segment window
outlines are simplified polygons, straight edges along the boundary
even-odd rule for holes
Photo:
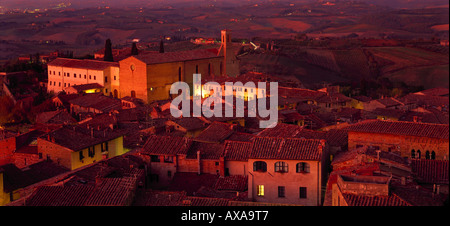
[[[67,73],[67,77],[70,77],[70,73]]]
[[[414,159],[415,157],[415,151],[413,148],[411,151],[411,158]]]
[[[435,158],[435,151],[432,151],[431,154],[431,159],[434,160]]]
[[[64,76],[65,78],[66,74],[64,71]]]
[[[170,179],[172,176],[172,172],[171,171],[167,171],[167,175]]]
[[[151,155],[150,159],[151,157],[151,162],[160,162],[160,160],[159,156],[155,155]]]
[[[105,83],[109,82],[108,81],[107,77],[105,75]]]
[[[75,72],[74,74],[74,78],[76,78],[77,77]]]
[[[307,198],[307,188],[305,187],[300,187],[299,190],[299,198],[302,199]]]
[[[94,76],[94,80],[96,80],[96,76]]]
[[[81,162],[84,158],[83,151],[80,151],[79,154],[79,159]]]
[[[178,81],[181,81],[182,80],[181,71],[181,67],[179,67],[178,70]]]
[[[299,173],[309,173],[310,171],[310,166],[309,164],[304,162],[301,162],[297,164],[296,167],[296,172]]]
[[[116,80],[116,76],[114,76],[114,80]]]
[[[173,163],[173,156],[164,156],[164,162],[167,163]]]
[[[427,149],[425,156],[425,159],[430,159],[430,153]]]
[[[95,156],[95,146],[91,147],[93,148],[89,147],[88,150],[88,156],[92,158],[93,157]]]
[[[79,78],[81,78],[81,74],[79,74]]]
[[[283,198],[285,197],[285,187],[283,186],[278,186],[278,197]]]
[[[84,78],[85,80],[87,77],[85,73]]]
[[[265,162],[261,161],[257,161],[253,163],[253,171],[266,172],[267,170],[267,164]]]
[[[89,77],[90,80],[92,78],[90,74]]]
[[[61,74],[61,72],[58,72],[59,77]]]
[[[59,87],[61,87],[61,82],[59,82]]]
[[[133,89],[133,91],[131,91],[131,96],[132,98],[136,98],[136,93]]]
[[[198,74],[199,70],[199,68],[197,64],[196,66],[196,74]]]
[[[288,164],[285,162],[276,162],[275,165],[275,172],[279,172],[281,173],[288,172]]]
[[[261,196],[260,197],[264,196],[264,185],[258,185],[257,188],[257,196]]]
[[[211,65],[209,62],[208,67],[208,75],[211,75]]]
[[[419,159],[421,158],[421,151],[419,150],[417,150],[416,154],[416,158]]]

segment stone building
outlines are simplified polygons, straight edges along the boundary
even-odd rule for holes
[[[432,124],[426,123],[379,120],[367,120],[348,127],[348,148],[353,149],[364,146],[371,147],[382,151],[399,153],[402,157],[406,157],[412,159],[425,159],[448,160],[449,156],[449,124]]]

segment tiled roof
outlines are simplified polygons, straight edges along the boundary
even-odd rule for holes
[[[449,160],[428,160],[420,159],[422,160],[413,159],[411,163],[411,167],[414,174],[417,180],[424,183],[436,183],[449,184]]]
[[[224,159],[228,161],[247,161],[251,150],[252,144],[253,143],[247,142],[234,141],[230,141],[226,140],[225,145],[223,153]]]
[[[119,64],[116,62],[111,62],[95,60],[91,60],[83,59],[85,60],[74,59],[62,58],[58,58],[48,63],[48,66],[55,66],[59,67],[76,68],[82,69],[97,70],[103,70],[109,67],[119,67]]]
[[[352,99],[340,93],[328,93],[327,95],[323,95],[315,99],[318,103],[340,103],[352,101],[350,100]]]
[[[322,151],[319,147],[325,144],[324,140],[305,139],[291,138],[269,137],[256,137],[249,158],[254,159],[273,159],[288,160],[292,159],[299,160],[320,160],[322,156]]]
[[[187,196],[185,199],[183,199],[182,205],[185,206],[228,206],[229,199],[216,198],[202,197]]]
[[[327,93],[313,90],[299,88],[283,87],[279,87],[278,94],[279,96],[290,97],[295,97],[306,100],[314,100],[326,94]]]
[[[225,123],[218,122],[214,122],[211,124],[196,137],[195,140],[207,142],[216,142],[218,143],[223,141],[229,137],[234,132],[232,128],[233,125]]]
[[[374,133],[389,134],[400,135],[413,136],[434,138],[445,139],[449,140],[449,125],[441,124],[416,123],[412,122],[407,122],[380,120],[367,120],[348,127],[346,128],[350,131],[355,132]]]
[[[192,140],[184,137],[170,136],[161,136],[151,135],[147,141],[142,149],[142,153],[146,154],[155,155],[186,155],[189,149],[192,145]]]
[[[104,88],[104,87],[97,83],[91,83],[87,84],[83,84],[70,86],[73,88],[79,92],[79,93],[86,90],[95,89],[100,89]]]
[[[402,199],[395,195],[385,196],[373,196],[357,195],[344,193],[343,196],[345,200],[349,206],[409,206],[411,205]]]
[[[219,177],[214,187],[217,190],[239,191],[246,191],[248,188],[248,178],[247,176],[239,175],[231,175],[233,176]]]
[[[45,186],[39,187],[34,191],[32,195],[26,199],[25,205],[28,206],[83,206],[86,199],[90,196],[92,191],[94,190],[94,186],[79,185],[77,186]]]
[[[169,120],[177,124],[181,127],[186,129],[188,131],[196,130],[201,129],[206,127],[206,123],[202,120],[196,117],[181,117],[183,118],[179,118],[171,120]]]
[[[267,128],[256,135],[259,137],[290,137],[292,138],[297,136],[303,129],[302,127],[295,125],[282,123],[278,123],[275,127],[271,128]]]
[[[447,96],[440,96],[422,95],[411,93],[401,98],[399,98],[399,100],[406,104],[416,104],[422,106],[448,106],[449,104],[449,97]]]
[[[196,159],[197,157],[197,151],[200,151],[200,158],[203,159],[214,160],[218,160],[222,155],[223,150],[224,148],[224,144],[212,143],[207,143],[194,141],[187,154],[186,158],[189,159]]]
[[[137,179],[132,177],[123,177],[121,178],[102,178],[100,184],[101,185],[97,185],[92,194],[86,201],[84,205],[89,206],[127,206],[131,205],[136,187],[137,187]]]
[[[76,123],[76,121],[67,111],[63,110],[56,110],[58,111],[43,112],[37,115],[36,118],[36,123],[42,123],[61,124],[65,124]]]
[[[370,112],[378,116],[383,116],[396,118],[398,119],[404,115],[405,115],[406,112],[403,110],[396,109],[382,108],[377,108],[373,110]]]
[[[118,110],[122,108],[122,106],[121,101],[110,97],[105,96],[100,93],[97,93],[93,94],[85,94],[77,98],[70,100],[69,99],[69,103],[75,105],[87,108],[91,108],[99,110],[103,112],[108,112],[114,110]]]
[[[386,98],[381,98],[374,101],[376,101],[380,103],[386,107],[390,107],[399,105],[403,105],[404,104],[400,101],[394,98],[390,97]]]
[[[174,62],[178,62],[195,60],[213,58],[219,57],[217,49],[195,49],[197,50],[179,51],[173,52],[157,53],[139,54],[141,55],[131,56],[138,59],[147,64],[156,64]]]
[[[139,199],[137,199],[135,205],[140,206],[177,206],[181,205],[182,201],[186,196],[186,192],[180,191],[161,191],[149,190],[151,191],[146,191],[143,198]]]
[[[176,172],[173,177],[171,182],[167,190],[170,191],[185,191],[187,195],[192,195],[198,191],[202,187],[207,187],[211,188],[215,185],[217,180],[219,177],[218,175],[208,174],[189,173],[187,172]]]

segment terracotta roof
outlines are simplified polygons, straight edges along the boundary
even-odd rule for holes
[[[297,136],[297,135],[303,128],[299,126],[295,125],[282,123],[278,123],[275,127],[271,128],[267,128],[256,135],[259,137],[290,137],[292,138]]]
[[[184,137],[170,136],[161,136],[151,135],[147,141],[142,149],[142,153],[152,155],[187,155],[189,149],[192,145],[192,140]]]
[[[403,105],[403,103],[396,99],[391,97],[387,97],[389,98],[381,98],[374,101],[376,101],[380,103],[386,107],[391,107],[401,105]]]
[[[74,85],[67,88],[72,88],[76,90],[76,91],[80,93],[81,92],[86,90],[95,89],[100,89],[104,88],[103,86],[97,83],[90,83],[88,84]]]
[[[232,128],[234,126],[233,125],[225,123],[217,122],[213,122],[195,138],[195,140],[207,142],[214,142],[219,143],[223,141],[229,137],[234,132]]]
[[[229,199],[216,198],[202,197],[187,196],[185,199],[183,199],[182,205],[185,206],[228,206]]]
[[[449,104],[449,97],[447,96],[440,96],[422,95],[411,93],[403,97],[398,99],[400,100],[405,104],[416,104],[422,106],[437,106],[435,107],[442,106],[448,106]]]
[[[235,132],[225,140],[234,141],[251,142],[256,136],[252,134],[240,132]]]
[[[184,117],[175,119],[171,120],[168,120],[177,124],[181,127],[186,129],[188,131],[198,130],[199,129],[206,128],[206,123],[202,120],[196,117]]]
[[[214,187],[217,190],[239,191],[246,191],[248,188],[248,178],[247,176],[239,175],[231,175],[233,176],[219,177]]]
[[[119,67],[119,64],[116,62],[111,62],[95,60],[88,60],[86,59],[82,60],[76,59],[62,58],[58,58],[48,63],[48,66],[55,66],[59,67],[76,68],[82,69],[97,70],[103,70],[109,67]]]
[[[411,205],[396,195],[384,196],[373,196],[357,195],[344,193],[343,196],[345,200],[349,206],[411,206]]]
[[[83,206],[86,199],[90,196],[92,191],[94,190],[94,186],[77,185],[79,186],[46,186],[38,187],[26,200],[25,205],[28,206]]]
[[[107,112],[114,110],[118,110],[122,108],[122,106],[121,101],[110,97],[105,96],[100,93],[97,93],[93,94],[86,94],[74,99],[70,100],[69,99],[69,103],[75,105],[87,108],[91,108],[99,110],[106,113]]]
[[[300,160],[321,160],[322,156],[322,151],[320,147],[324,145],[325,141],[323,140],[304,139],[292,138],[268,137],[256,137],[249,158],[254,159],[274,159],[287,160],[291,159]]]
[[[428,160],[420,159],[422,160],[415,159],[411,159],[411,167],[414,174],[417,180],[424,183],[428,183],[447,184],[449,183],[449,160]]]
[[[156,53],[151,53],[132,56],[138,59],[147,64],[156,64],[172,62],[179,62],[195,60],[203,59],[214,58],[220,57],[217,49],[195,49],[197,50],[179,51],[174,52]]]
[[[340,93],[328,93],[327,95],[323,95],[315,99],[318,103],[339,103],[348,102],[352,100],[352,99]]]
[[[186,192],[180,191],[163,191],[149,190],[151,191],[146,191],[143,198],[137,199],[136,198],[136,203],[133,205],[142,206],[178,206],[182,204],[182,199],[183,201],[186,196]]]
[[[123,177],[119,178],[102,178],[100,184],[96,186],[92,194],[86,201],[84,205],[89,206],[128,206],[132,203],[135,190],[137,186],[137,179],[133,177]]]
[[[250,153],[251,151],[252,143],[248,142],[232,141],[227,141],[226,140],[224,149],[223,154],[224,159],[228,161],[247,161]]]
[[[65,124],[76,123],[76,121],[67,111],[63,110],[56,110],[58,111],[43,112],[37,115],[36,118],[36,123],[42,123],[61,124]]]
[[[374,133],[389,134],[400,135],[413,136],[434,138],[445,139],[449,140],[449,125],[441,124],[416,123],[412,122],[406,122],[382,120],[367,120],[348,127],[346,128],[350,131],[355,132]]]
[[[399,119],[400,118],[404,115],[405,115],[406,111],[397,109],[381,108],[377,108],[373,110],[370,112],[378,116],[382,116],[391,117]]]
[[[196,159],[197,157],[197,151],[200,151],[200,158],[203,159],[214,160],[218,160],[222,155],[222,153],[224,149],[224,144],[211,143],[207,143],[194,141],[187,154],[186,158],[189,159]]]

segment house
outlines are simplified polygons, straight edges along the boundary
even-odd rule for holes
[[[37,142],[39,157],[54,161],[60,165],[73,170],[78,168],[101,160],[105,158],[109,158],[124,154],[126,150],[123,146],[123,137],[126,131],[121,129],[106,127],[100,128],[76,126],[64,126],[62,128],[52,131],[41,136],[37,139]]]
[[[207,126],[207,122],[206,122],[200,118],[194,117],[181,117],[183,118],[171,119],[167,121],[166,120],[166,125],[170,131],[175,130],[180,131],[186,134],[187,137],[195,137],[201,133]]]
[[[248,164],[248,160],[249,156],[253,143],[249,142],[235,141],[227,140],[224,145],[224,149],[222,155],[225,164],[224,173],[225,176],[236,175],[241,175],[248,176],[248,170],[249,172]]]
[[[90,83],[88,84],[74,85],[67,87],[62,90],[64,90],[66,94],[73,94],[92,93],[98,93],[103,92],[104,87],[101,85],[97,83]],[[107,93],[106,95],[108,95]]]
[[[73,99],[69,100],[70,106],[70,113],[74,114],[87,113],[101,114],[102,113],[108,113],[112,111],[121,109],[122,105],[120,100],[110,97],[104,95],[100,93],[96,93],[92,94],[85,94]]]
[[[382,98],[374,100],[372,100],[367,102],[363,102],[363,109],[367,111],[372,111],[377,108],[397,109],[401,109],[403,108],[405,104],[401,101],[396,99],[396,98],[389,97],[387,98]]]
[[[62,109],[64,110],[59,110],[47,112],[43,112],[37,115],[36,118],[35,123],[44,124],[72,124],[77,122],[67,111],[66,109]]]
[[[412,122],[373,120],[366,120],[359,123],[354,124],[346,128],[348,131],[348,148],[353,149],[364,146],[372,147],[387,152],[398,152],[403,157],[411,159],[425,159],[448,160],[449,150],[448,143],[449,145],[449,124],[437,124]]]
[[[321,190],[326,181],[326,175],[328,156],[328,148],[324,140],[272,137],[257,137],[253,142],[252,148],[248,158],[248,174],[249,182],[248,197],[255,202],[284,203],[312,206],[320,206],[322,198]]]
[[[56,59],[48,63],[48,84],[47,88],[48,92],[58,93],[64,90],[65,88],[77,85],[93,84],[97,83],[99,87],[103,87],[103,93],[108,96],[113,93],[116,94],[118,89],[119,89],[119,64],[116,62],[109,62],[105,61],[84,59],[84,60],[64,58],[56,58]],[[78,90],[75,88],[73,89],[69,89],[70,92]],[[94,91],[100,89],[93,87]]]

